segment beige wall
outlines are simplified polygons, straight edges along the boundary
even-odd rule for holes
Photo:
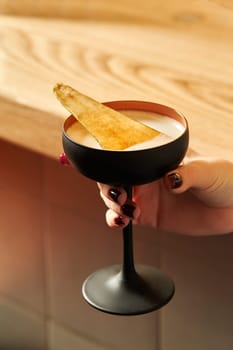
[[[84,279],[88,274],[97,268],[121,261],[121,239],[117,233],[108,229],[104,221],[104,207],[99,198],[95,183],[84,178],[70,168],[64,167],[57,162],[13,145],[1,142],[0,225],[0,348],[6,350],[123,350],[231,350],[233,345],[233,281],[232,276],[233,256],[232,252],[233,235],[219,237],[195,238],[164,234],[150,230],[137,228],[135,234],[136,258],[138,262],[159,266],[174,278],[176,285],[176,293],[173,300],[162,311],[135,317],[121,317],[111,316],[94,310],[85,303],[81,295],[81,286]]]

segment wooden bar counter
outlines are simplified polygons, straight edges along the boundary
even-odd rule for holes
[[[153,101],[170,106],[182,112],[187,117],[190,127],[190,146],[200,153],[232,159],[233,136],[232,96],[233,72],[232,17],[231,1],[191,1],[187,6],[185,1],[164,2],[158,1],[134,2],[128,0],[115,3],[111,6],[107,1],[86,2],[78,1],[58,2],[47,2],[39,8],[28,1],[21,2],[20,8],[7,2],[0,7],[1,14],[0,21],[0,137],[4,139],[55,158],[62,151],[61,140],[61,129],[67,114],[54,97],[52,90],[55,83],[62,82],[69,84],[100,101],[131,99]]]

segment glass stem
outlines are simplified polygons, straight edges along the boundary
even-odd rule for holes
[[[131,219],[129,223],[123,230],[123,259],[122,272],[122,276],[125,281],[129,280],[135,277],[136,273],[134,264],[133,243],[133,236],[132,223]],[[124,187],[127,193],[128,199],[132,199],[132,188],[133,187],[129,186],[128,187]]]

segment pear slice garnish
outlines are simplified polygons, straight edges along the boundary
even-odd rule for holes
[[[60,102],[82,125],[97,141],[103,149],[114,150],[123,150],[134,145],[150,140],[159,135],[160,132],[141,123],[123,114],[108,107],[81,93],[69,86],[59,83],[54,86],[54,93]]]

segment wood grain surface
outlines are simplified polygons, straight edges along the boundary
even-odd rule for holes
[[[35,2],[35,0],[1,0],[0,5],[0,13],[11,15],[38,16],[54,18],[74,18],[78,19],[82,18],[107,19],[122,20],[126,19],[143,20],[150,19],[155,22],[157,22],[159,18],[160,22],[169,21],[169,15],[178,12],[182,12],[186,11],[191,13],[200,10],[201,13],[209,15],[211,12],[215,14],[217,18],[221,17],[220,11],[224,9],[229,10],[233,10],[233,4],[232,0],[171,0],[119,0],[117,1],[109,0],[40,0]]]
[[[145,2],[144,13],[140,12],[140,6],[133,6],[131,1],[118,1],[118,7],[114,7],[114,11],[107,7],[106,1],[96,1],[96,12],[94,17],[94,10],[89,8],[91,2],[87,1],[84,9],[84,2],[76,1],[76,7],[83,6],[83,14],[76,20],[58,18],[59,14],[53,18],[50,12],[55,2],[51,1],[47,3],[47,16],[38,18],[25,16],[0,16],[0,137],[55,158],[62,149],[60,135],[63,122],[67,114],[54,97],[52,91],[54,84],[60,81],[74,86],[82,92],[102,101],[125,99],[135,99],[153,101],[170,106],[179,110],[187,117],[190,127],[190,146],[203,154],[221,156],[232,160],[233,138],[232,94],[233,80],[232,12],[227,1],[207,2],[202,8],[200,0],[185,6],[185,1],[163,2]],[[5,1],[5,12],[16,13],[16,8],[9,10],[9,6]],[[25,6],[24,12],[15,14],[33,15]],[[0,9],[3,14],[3,5]]]

